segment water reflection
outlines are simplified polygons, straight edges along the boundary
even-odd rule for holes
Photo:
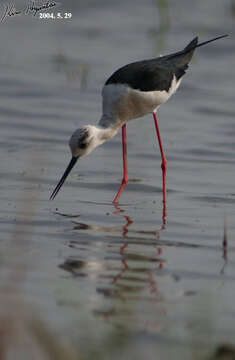
[[[153,231],[145,230],[131,230],[131,232],[129,228],[134,222],[134,221],[119,204],[112,204],[115,210],[111,213],[117,216],[121,216],[125,221],[124,225],[114,226],[108,226],[88,224],[80,222],[74,221],[73,222],[75,225],[73,229],[76,230],[86,230],[97,231],[107,233],[120,233],[121,237],[125,239],[134,240],[143,240],[143,238],[135,235],[130,237],[130,232],[135,234],[146,235],[153,235],[152,240],[160,240],[160,232],[166,228],[164,220],[160,228]],[[61,214],[63,216],[67,216],[65,214]],[[76,217],[73,214],[72,217]],[[60,214],[59,212],[56,213]]]
[[[194,279],[201,276],[200,272],[181,270],[176,271],[167,267],[166,252],[167,247],[182,248],[182,252],[189,248],[193,249],[202,248],[208,249],[208,245],[196,244],[168,239],[162,234],[166,234],[166,226],[163,221],[156,229],[149,229],[149,223],[142,218],[138,222],[132,212],[134,210],[126,205],[110,204],[112,211],[108,213],[103,210],[103,216],[98,208],[108,204],[97,204],[91,203],[94,213],[89,215],[89,222],[80,222],[71,215],[71,220],[73,227],[67,243],[73,253],[59,266],[85,287],[87,292],[92,294],[92,313],[106,321],[111,320],[126,328],[133,326],[133,317],[139,320],[134,322],[135,329],[157,331],[162,330],[159,321],[160,317],[169,318],[167,307],[172,298],[176,300],[182,297],[194,296],[198,292],[193,289],[182,289],[179,295],[174,292],[173,298],[168,287],[164,287],[165,280],[170,279],[173,290],[182,278]],[[91,223],[92,216],[96,219]],[[108,215],[108,221],[104,215]]]
[[[75,256],[67,258],[64,263],[59,267],[69,272],[76,277],[95,277],[97,286],[95,291],[106,297],[123,299],[132,298],[138,299],[142,297],[152,299],[153,297],[158,301],[162,301],[163,297],[160,293],[157,282],[157,274],[163,269],[165,261],[162,248],[159,244],[161,233],[165,228],[165,225],[154,231],[129,229],[135,225],[133,218],[119,205],[113,203],[114,209],[111,215],[121,217],[124,221],[123,225],[108,226],[96,225],[73,221],[74,226],[73,230],[82,234],[81,231],[91,231],[96,237],[96,243],[87,241],[87,243],[79,237],[79,239],[70,241],[69,246],[76,249],[86,251],[86,244],[89,248],[88,251],[93,252],[91,249],[92,245],[97,249],[100,245],[100,254],[96,250],[94,255],[87,254],[83,260]],[[98,233],[103,234],[101,243]],[[107,239],[104,238],[107,233]],[[142,294],[147,291],[147,294]]]
[[[224,232],[223,236],[222,251],[222,257],[224,261],[224,263],[220,273],[223,274],[224,274],[225,268],[226,267],[228,262],[227,253],[228,242],[227,237],[227,219],[225,216],[224,221]]]
[[[147,261],[157,263],[157,266],[152,269],[146,267],[146,269],[140,268],[132,267],[132,262],[130,261],[130,266],[128,260],[132,260],[134,259],[140,261],[140,255],[138,256],[134,255],[132,252],[128,253],[126,252],[129,245],[129,238],[128,234],[129,230],[128,228],[133,224],[133,220],[129,216],[125,214],[125,210],[121,209],[120,205],[114,204],[116,210],[112,213],[115,215],[121,216],[125,219],[126,223],[122,228],[122,237],[127,240],[120,248],[120,254],[122,255],[121,264],[122,262],[122,267],[118,273],[113,277],[112,283],[117,285],[123,280],[128,280],[139,283],[142,282],[145,287],[147,283],[147,285],[151,294],[158,296],[158,288],[156,280],[153,273],[155,270],[163,268],[164,260],[160,256],[162,253],[162,248],[156,246],[157,250],[155,256],[147,258]],[[158,230],[154,232],[152,231],[140,231],[141,234],[148,234],[156,236],[157,239],[160,239],[160,231]],[[140,275],[147,274],[143,281],[143,278],[138,276],[138,271]],[[142,255],[142,261],[146,260]]]
[[[82,273],[82,271],[85,267],[86,263],[85,261],[77,260],[79,259],[67,258],[64,263],[59,265],[60,268],[71,273],[72,275],[76,277],[77,276],[86,276],[86,274],[84,273]]]

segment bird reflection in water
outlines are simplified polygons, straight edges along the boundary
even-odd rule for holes
[[[90,231],[94,234],[98,233],[119,234],[112,237],[107,236],[102,236],[102,253],[105,252],[101,259],[97,256],[87,257],[86,260],[81,260],[74,256],[67,259],[60,267],[65,270],[70,272],[73,276],[83,277],[85,276],[94,277],[105,280],[109,280],[109,284],[105,287],[97,282],[97,292],[102,294],[106,297],[111,297],[126,298],[131,295],[139,296],[139,292],[148,286],[150,295],[154,295],[158,301],[162,301],[158,288],[156,280],[156,271],[163,269],[164,263],[164,259],[162,259],[162,248],[159,244],[161,231],[165,229],[164,223],[159,230],[147,231],[149,230],[134,230],[129,228],[134,224],[133,219],[127,214],[126,210],[122,209],[119,204],[114,204],[114,211],[111,213],[116,216],[121,216],[125,221],[124,225],[114,226],[93,225],[75,221],[73,230],[78,231]],[[92,245],[87,240],[87,245],[89,245],[89,249],[84,249],[85,241],[83,239],[70,241],[69,246],[83,251],[83,255],[89,250]],[[146,254],[150,247],[156,248],[156,253],[153,255],[151,250],[151,255]],[[115,249],[120,243],[118,252],[122,258],[116,256],[117,252]],[[104,246],[108,241],[108,246],[104,251]],[[139,246],[143,247],[144,252],[138,249]],[[116,265],[117,261],[121,263],[121,267]],[[92,244],[97,247],[97,242]],[[114,288],[111,286],[112,284],[117,286]],[[131,250],[134,245],[134,251]],[[99,245],[101,241],[99,238]]]
[[[124,279],[124,274],[128,271],[132,271],[128,264],[128,257],[133,258],[133,254],[126,254],[125,252],[128,246],[132,244],[127,241],[131,239],[128,235],[129,230],[128,228],[133,224],[133,220],[129,216],[124,214],[125,210],[121,209],[119,205],[114,204],[116,210],[112,213],[115,215],[123,216],[126,222],[122,229],[122,237],[127,240],[120,248],[120,253],[122,256],[122,261],[123,267],[119,273],[114,277],[112,283],[117,284],[119,280]],[[147,279],[144,281],[148,283],[150,289],[150,293],[158,297],[159,295],[158,288],[153,272],[159,269],[163,269],[164,260],[158,257],[162,254],[162,248],[155,245],[153,246],[157,246],[157,258],[151,258],[149,262],[157,262],[158,264],[157,268],[145,271],[147,275]],[[138,231],[138,233],[143,234],[154,235],[159,241],[160,237],[160,230],[156,231]],[[161,230],[165,229],[165,225],[164,221]],[[136,281],[142,281],[142,278],[137,278]],[[136,259],[138,262],[138,257]]]

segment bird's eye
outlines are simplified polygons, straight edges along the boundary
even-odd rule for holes
[[[78,140],[78,147],[81,149],[85,149],[87,147],[88,143],[88,135],[87,131],[83,131],[80,136]]]
[[[81,149],[85,149],[87,145],[87,143],[83,142],[79,144],[79,146]]]

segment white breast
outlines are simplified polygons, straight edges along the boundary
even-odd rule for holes
[[[181,79],[177,81],[175,75],[174,77],[169,91],[144,91],[136,90],[131,88],[127,85],[123,84],[109,84],[104,86],[102,91],[103,101],[103,116],[106,116],[110,118],[119,118],[122,123],[132,119],[140,117],[152,112],[158,108],[161,104],[166,102],[170,97],[177,89],[180,84]]]

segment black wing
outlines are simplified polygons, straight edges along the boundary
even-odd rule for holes
[[[143,91],[165,90],[169,91],[173,77],[172,73],[169,69],[159,66],[158,62],[150,59],[145,61],[141,61],[129,64],[123,67],[118,70],[106,81],[105,85],[112,84],[128,84],[131,88],[136,89]]]
[[[165,90],[168,91],[171,86],[173,76],[179,79],[185,74],[185,70],[188,68],[188,64],[191,59],[197,44],[198,39],[196,38],[189,43],[185,49],[179,52],[172,54],[149,60],[140,61],[129,64],[119,69],[111,75],[111,77],[106,81],[105,85],[112,84],[128,84],[131,88],[143,91],[153,91],[157,90],[161,91]]]

